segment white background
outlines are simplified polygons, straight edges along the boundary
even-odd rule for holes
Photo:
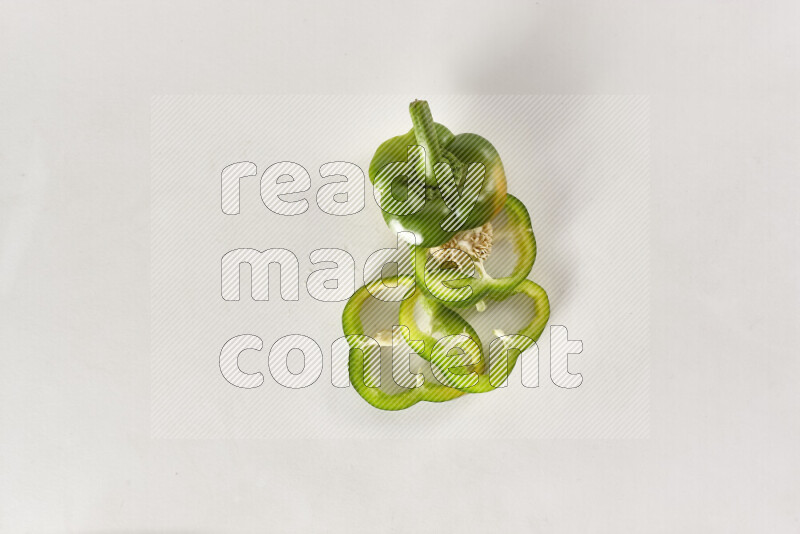
[[[584,2],[361,2],[323,4],[204,2],[4,2],[0,19],[0,174],[2,181],[0,212],[2,317],[0,331],[0,532],[438,531],[643,532],[798,532],[800,521],[796,334],[798,318],[798,93],[798,8],[795,2],[614,1]],[[651,290],[651,438],[644,440],[401,441],[157,440],[150,439],[149,264],[149,112],[151,95],[174,93],[651,94],[652,169]]]

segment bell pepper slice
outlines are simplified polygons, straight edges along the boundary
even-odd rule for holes
[[[420,337],[409,336],[407,321],[397,312],[393,315],[385,314],[378,319],[372,307],[398,306],[397,302],[387,302],[375,297],[382,289],[393,286],[405,299],[413,299],[419,293],[412,276],[400,276],[375,281],[362,287],[354,293],[345,306],[342,318],[343,331],[349,347],[348,370],[351,383],[362,398],[377,408],[391,411],[405,409],[421,401],[441,402],[460,397],[465,392],[441,384],[435,378],[429,364],[438,338],[457,335],[467,332],[471,336],[478,336],[466,322],[454,312],[438,304],[417,310],[417,318],[421,323],[433,325],[430,333]],[[381,348],[386,346],[392,344],[392,366],[396,365],[395,356],[405,350],[416,353],[424,364],[416,378],[416,382],[399,385],[392,379],[388,388],[380,376],[384,367]],[[392,332],[389,339],[388,331]],[[365,327],[365,323],[372,323]]]
[[[443,125],[434,122],[427,102],[418,100],[411,103],[409,109],[414,127],[405,134],[389,139],[380,145],[370,163],[369,175],[379,198],[385,221],[393,232],[407,231],[414,234],[416,244],[427,247],[437,246],[447,241],[460,231],[482,225],[503,208],[506,195],[506,176],[498,152],[490,142],[477,134],[469,133],[455,135]],[[469,173],[480,168],[473,169],[474,164],[480,165],[485,173],[479,190],[465,191]],[[408,149],[413,146],[424,147],[425,163],[412,157]],[[396,173],[400,162],[407,163],[414,172],[408,173]],[[465,203],[454,209],[453,203],[463,195]],[[446,186],[443,175],[453,180],[455,188]],[[442,163],[449,167],[452,173],[441,173]],[[396,206],[410,199],[416,199],[401,209]]]
[[[550,308],[548,296],[543,288],[530,280],[524,280],[511,292],[494,292],[486,298],[489,302],[485,312],[479,312],[474,309],[468,309],[462,318],[467,321],[472,320],[484,322],[491,331],[490,335],[484,335],[484,340],[474,337],[475,345],[481,348],[484,358],[480,365],[475,368],[477,376],[467,381],[462,379],[450,380],[443,380],[442,383],[468,393],[481,393],[491,391],[503,385],[514,368],[520,354],[532,346],[540,337],[550,316]],[[498,314],[499,303],[517,297],[533,310],[531,317],[515,334],[508,335],[496,328],[498,317],[519,318],[519,314],[507,309]],[[441,351],[435,351],[429,355],[434,374],[439,377],[437,370],[452,365],[452,361]],[[410,336],[415,337],[421,336],[422,327],[415,321],[407,320]],[[472,325],[469,330],[471,336],[477,336]],[[400,312],[403,317],[403,307],[409,307],[405,300]]]
[[[536,242],[527,208],[516,198],[509,194],[504,207],[486,226],[460,233],[442,246],[429,248],[413,247],[412,256],[417,284],[426,294],[450,307],[458,308],[481,304],[482,300],[487,294],[498,295],[511,292],[530,273],[536,257]]]
[[[477,384],[479,374],[484,372],[485,368],[479,336],[473,327],[456,312],[449,309],[436,300],[425,296],[422,291],[418,290],[401,303],[399,311],[400,322],[407,327],[401,333],[409,344],[423,342],[426,349],[418,354],[430,362],[436,362],[437,366],[431,366],[432,374],[439,383],[452,388],[465,388]],[[451,354],[457,349],[459,354]]]

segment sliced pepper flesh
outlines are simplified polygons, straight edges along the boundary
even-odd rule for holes
[[[467,384],[453,383],[449,385],[467,393],[481,393],[491,391],[505,384],[509,375],[514,368],[520,354],[532,346],[540,337],[550,316],[550,308],[548,296],[543,288],[530,280],[523,280],[511,293],[503,292],[495,292],[487,296],[487,310],[479,313],[473,309],[468,311],[476,320],[485,318],[487,323],[496,325],[509,315],[513,318],[519,318],[518,312],[506,310],[500,315],[497,303],[513,298],[524,300],[532,309],[532,317],[514,334],[508,334],[492,326],[492,334],[478,344],[482,347],[485,363],[478,374],[477,380]],[[441,361],[446,361],[434,352],[431,362],[433,368],[439,367]]]
[[[364,327],[367,322],[376,323],[375,317],[370,315],[370,306],[398,306],[396,302],[387,302],[374,296],[384,288],[393,286],[406,299],[415,299],[419,291],[415,286],[414,277],[403,276],[378,280],[358,289],[345,305],[342,321],[345,338],[350,348],[348,358],[348,370],[350,381],[358,393],[371,405],[384,410],[403,410],[421,401],[441,402],[457,398],[465,393],[458,389],[446,386],[436,380],[429,363],[437,340],[449,336],[454,336],[467,332],[471,336],[478,336],[468,324],[454,312],[434,303],[433,307],[424,308],[418,317],[421,322],[432,324],[430,335],[415,337],[408,334],[408,326],[399,315],[382,317],[377,323]],[[392,384],[383,383],[384,360],[381,348],[392,343],[391,365],[394,373],[398,355],[403,355],[404,351],[414,353],[422,359],[416,363],[424,363],[413,378],[403,384],[398,384],[391,378]]]
[[[426,350],[419,352],[420,356],[431,362],[437,362],[435,366],[431,366],[432,373],[438,382],[452,388],[466,388],[477,384],[479,374],[485,372],[485,363],[483,359],[479,335],[470,324],[454,311],[447,308],[439,302],[424,295],[422,291],[417,291],[401,303],[399,313],[400,322],[407,327],[401,333],[409,344],[421,341],[425,343]],[[457,349],[458,354],[452,354]]]
[[[506,203],[501,211],[484,226],[459,233],[442,246],[429,248],[414,247],[412,251],[417,284],[427,295],[451,307],[459,308],[475,305],[482,306],[482,299],[488,294],[497,295],[511,292],[530,272],[536,257],[536,242],[529,215],[524,205],[512,195],[507,195]]]

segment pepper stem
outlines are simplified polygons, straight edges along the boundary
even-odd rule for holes
[[[426,174],[431,181],[435,180],[434,169],[435,163],[444,160],[443,148],[441,146],[429,106],[426,100],[415,100],[409,105],[409,109],[412,120],[415,135],[417,143],[425,149],[426,159]]]

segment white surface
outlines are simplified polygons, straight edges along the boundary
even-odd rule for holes
[[[123,531],[394,531],[695,532],[795,532],[800,528],[797,445],[800,436],[797,351],[798,289],[798,62],[797,9],[795,2],[616,2],[458,3],[404,2],[382,8],[369,2],[324,5],[197,3],[6,2],[0,20],[0,173],[2,180],[0,281],[2,293],[0,409],[0,532]],[[149,105],[153,93],[363,93],[651,94],[652,147],[652,270],[651,439],[624,441],[167,441],[151,440],[148,277]]]

